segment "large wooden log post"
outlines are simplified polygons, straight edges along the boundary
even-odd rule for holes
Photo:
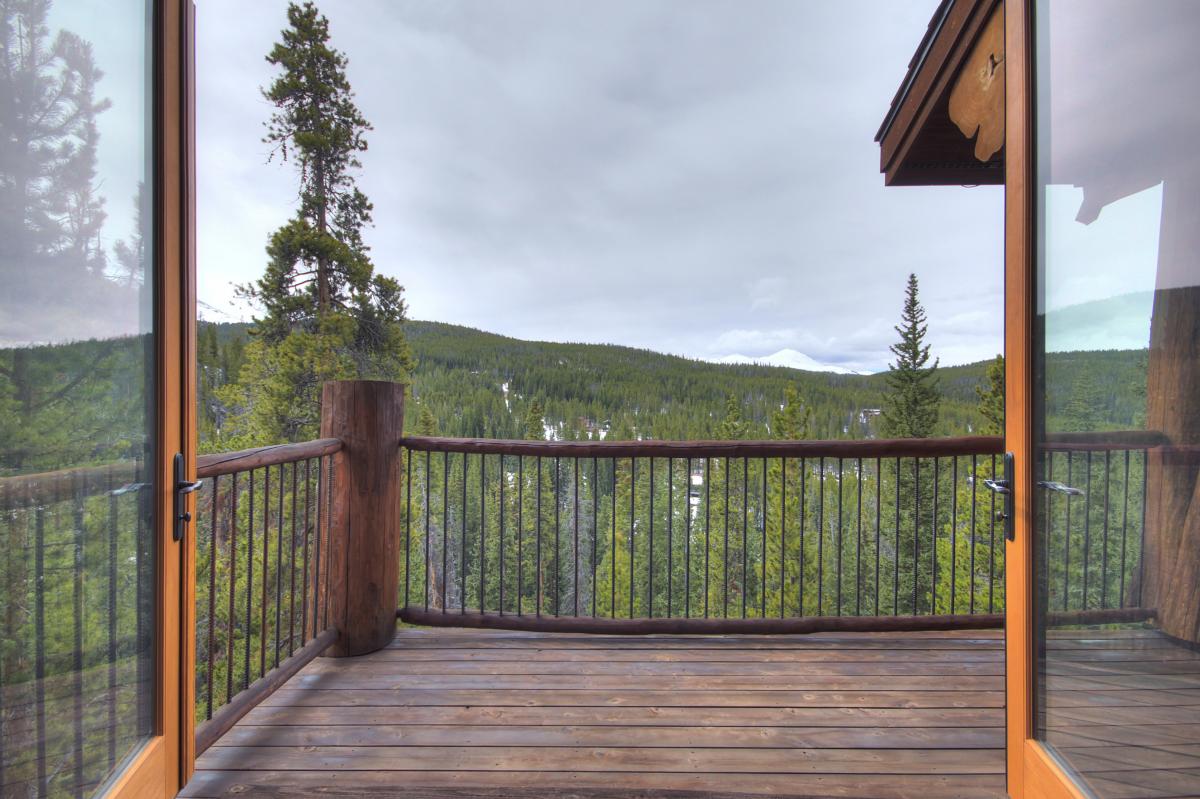
[[[340,438],[344,445],[335,462],[332,489],[328,600],[331,620],[340,633],[337,641],[325,655],[339,657],[365,654],[385,647],[393,638],[395,632],[399,566],[400,446],[403,431],[404,385],[378,381],[333,381],[323,385],[321,437]]]
[[[1163,432],[1169,447],[1150,452],[1147,467],[1146,549],[1142,566],[1144,572],[1143,605],[1155,608],[1162,631],[1179,639],[1200,643],[1200,451],[1200,321],[1200,228],[1195,224],[1200,212],[1200,168],[1194,174],[1173,176],[1164,182],[1157,285],[1154,299],[1148,369],[1147,428]]]

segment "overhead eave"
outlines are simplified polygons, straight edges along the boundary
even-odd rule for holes
[[[887,186],[1003,184],[1004,166],[1002,149],[983,162],[975,156],[975,137],[966,137],[950,117],[950,95],[994,13],[1002,13],[1001,0],[942,0],[934,14],[875,138],[880,145],[881,169]]]

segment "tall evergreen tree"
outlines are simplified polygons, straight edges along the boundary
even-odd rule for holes
[[[544,440],[545,435],[543,406],[539,400],[535,398],[531,403],[526,414],[524,429],[524,438],[528,440]]]
[[[984,420],[979,432],[984,435],[1004,435],[1005,383],[1005,361],[1003,355],[997,355],[989,365],[986,376],[986,387],[982,385],[976,387],[975,391],[979,399],[979,411]]]
[[[262,309],[263,315],[255,320],[255,340],[249,349],[240,387],[240,433],[251,442],[294,440],[315,435],[321,382],[332,378],[404,379],[415,365],[402,331],[406,308],[398,281],[376,274],[361,232],[371,221],[372,205],[356,185],[353,172],[361,167],[358,155],[368,149],[365,135],[371,128],[358,109],[346,75],[347,57],[330,45],[329,23],[312,2],[288,5],[288,26],[266,60],[282,70],[263,95],[277,107],[268,124],[265,141],[282,160],[294,162],[299,178],[299,205],[296,216],[273,234],[267,247],[268,263],[262,279],[241,288],[243,294]]]
[[[882,416],[882,428],[886,436],[900,438],[922,438],[932,436],[937,424],[940,399],[939,381],[936,375],[938,360],[929,367],[930,347],[925,341],[927,331],[926,314],[919,300],[918,280],[915,274],[910,274],[907,284],[901,324],[894,328],[900,337],[900,341],[889,348],[897,359],[889,367],[887,378],[888,390],[885,398]]]

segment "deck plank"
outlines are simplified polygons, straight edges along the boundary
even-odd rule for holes
[[[640,638],[404,628],[389,648],[362,658],[315,661],[246,717],[202,756],[183,797],[266,796],[526,797],[724,797],[760,795],[886,799],[996,799],[1004,795],[1003,647],[999,632],[962,632],[752,637],[657,636]],[[1103,751],[1111,742],[1074,738],[1072,742]]]

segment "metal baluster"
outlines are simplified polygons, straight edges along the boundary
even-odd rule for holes
[[[316,637],[322,630],[319,622],[321,602],[321,586],[322,564],[321,560],[322,542],[322,520],[326,504],[324,487],[328,480],[328,474],[325,457],[317,457],[316,462],[317,468],[316,485],[316,517],[313,529],[314,549],[314,565],[312,577],[312,636]]]
[[[535,508],[536,538],[536,616],[541,617],[543,608],[543,591],[542,554],[542,456],[536,456],[536,485]]]
[[[786,614],[785,599],[787,591],[786,570],[787,556],[786,545],[787,471],[787,458],[783,457],[780,461],[781,469],[781,495],[780,518],[780,619],[784,618]]]
[[[836,533],[836,616],[842,617],[843,587],[843,525],[844,521],[843,508],[844,459],[838,457],[837,493],[838,503]]]
[[[267,612],[268,605],[269,540],[270,518],[271,484],[270,480],[271,470],[270,466],[265,466],[264,471],[263,522],[262,586],[261,591],[259,639],[260,643],[260,677],[266,674],[266,666]]]
[[[255,550],[254,541],[255,528],[254,523],[255,495],[255,470],[251,469],[248,473],[249,487],[249,500],[247,534],[247,578],[246,609],[244,633],[243,680],[243,690],[250,685],[250,656],[252,633],[251,619],[253,601],[254,555]]]
[[[722,618],[728,618],[729,583],[728,576],[729,540],[729,458],[724,458],[724,471],[725,475],[724,486],[725,501],[724,506],[724,535],[723,572],[723,607]]]
[[[441,588],[440,593],[442,614],[446,615],[449,588],[448,567],[449,498],[448,490],[449,486],[449,452],[443,451],[443,497],[442,552]]]
[[[1100,607],[1107,608],[1108,559],[1110,510],[1111,450],[1105,450],[1104,455],[1104,466],[1105,470],[1104,487],[1104,514],[1102,544],[1101,600]]]
[[[876,458],[875,479],[876,490],[875,505],[875,544],[874,607],[874,616],[880,616],[881,576],[881,501],[882,467],[880,458]]]
[[[919,587],[919,545],[920,517],[920,458],[914,458],[915,471],[914,502],[914,523],[913,562],[913,592],[912,611],[913,615],[919,615],[918,595]]]
[[[768,478],[767,460],[764,456],[762,460],[762,503],[760,509],[761,549],[761,575],[760,618],[766,618],[767,592],[767,548]]]
[[[431,459],[431,452],[426,449],[425,458],[424,485],[425,483],[424,510],[425,527],[424,534],[424,558],[423,569],[424,575],[423,579],[424,585],[424,610],[428,611],[430,604],[431,548],[431,486],[432,482]]]
[[[284,514],[284,464],[280,463],[279,468],[279,491],[277,525],[278,541],[276,556],[276,566],[275,585],[276,589],[275,604],[275,638],[274,665],[278,666],[280,658],[281,632],[282,584],[282,561]]]
[[[957,518],[958,456],[952,456],[952,504],[950,545],[951,543],[951,591],[950,614],[955,615],[957,606],[956,576],[957,568]],[[975,542],[973,528],[969,539],[970,547],[970,577],[969,588],[970,592],[969,609],[973,614],[974,602],[975,558]]]
[[[617,507],[617,460],[614,456],[611,461],[612,481],[611,506],[611,534],[610,557],[611,576],[610,581],[610,616],[615,619],[617,613],[615,601],[616,591],[616,564],[617,554],[616,531]]]
[[[856,586],[855,616],[861,616],[862,594],[861,556],[862,536],[862,485],[863,479],[862,458],[856,458],[857,495],[856,532],[856,551],[855,556]]]
[[[653,619],[654,611],[654,597],[653,586],[654,562],[654,457],[649,457],[649,476],[648,505],[649,511],[648,546],[649,551],[647,576],[648,582],[647,599],[648,617]]]
[[[561,507],[561,500],[560,491],[561,483],[560,460],[559,456],[555,456],[554,461],[554,557],[554,614],[557,618],[560,614],[561,571],[560,566],[561,543],[560,539],[561,523],[560,513]]]
[[[467,540],[468,514],[467,492],[468,478],[469,454],[464,452],[462,456],[463,471],[462,476],[460,533],[460,558],[458,572],[460,592],[460,614],[466,614],[466,599],[468,575]]]
[[[37,767],[38,797],[50,796],[47,775],[45,697],[46,659],[45,604],[45,508],[39,503],[35,511],[35,650],[34,678],[36,715],[35,724]]]
[[[1071,504],[1069,496],[1064,499],[1065,513],[1064,558],[1064,585],[1063,608],[1064,613],[1069,610],[1069,587],[1070,565],[1070,540],[1072,531],[1071,520]],[[1073,485],[1073,451],[1067,451],[1067,485]]]
[[[996,510],[996,493],[989,491],[991,507],[989,517],[989,599],[988,603],[989,613],[994,613],[995,565],[995,532]],[[991,473],[994,479],[996,472],[996,457],[993,453],[991,457]],[[972,486],[972,505],[974,514],[975,500],[975,482]],[[972,521],[972,536],[974,536],[975,525]]]
[[[690,594],[691,548],[690,544],[691,536],[691,495],[692,481],[691,477],[692,469],[692,459],[690,455],[686,460],[685,471],[685,501],[684,506],[685,536],[685,590],[684,594],[685,618],[690,618]]]
[[[410,599],[411,565],[411,539],[412,517],[412,450],[404,450],[406,477],[406,488],[405,492],[406,502],[405,525],[405,557],[404,606],[408,607]]]
[[[579,458],[573,458],[573,567],[574,571],[573,596],[573,613],[574,617],[579,617]]]
[[[742,573],[740,590],[741,596],[741,614],[743,619],[747,617],[747,599],[749,584],[747,564],[748,548],[748,535],[747,535],[749,508],[748,477],[748,458],[743,457],[743,470],[742,501],[743,506],[742,545]]]
[[[1143,594],[1144,588],[1146,530],[1147,512],[1148,455],[1148,449],[1142,449],[1142,484],[1141,523],[1139,551],[1138,607],[1142,607],[1144,598]]]
[[[219,476],[214,476],[212,483],[211,529],[209,583],[207,659],[206,678],[206,706],[205,719],[211,719],[213,708],[214,654],[216,618],[215,613],[219,480]],[[116,548],[116,514],[115,497],[110,499],[110,521],[113,543],[110,552],[110,559],[113,563],[113,571],[110,571],[110,595],[109,599],[110,633],[109,641],[110,655],[110,663],[115,660],[116,640],[115,632],[116,614],[115,562]],[[110,685],[111,701],[115,702],[115,673],[110,676]],[[115,757],[115,751],[110,751],[110,769]],[[115,720],[110,715],[110,728],[115,730]],[[111,740],[115,743],[115,732]],[[115,703],[111,707],[115,712]]]
[[[599,493],[598,458],[593,457],[592,494],[592,546],[591,569],[591,587],[592,615],[594,619],[597,615],[597,578],[598,556],[598,515]]]
[[[108,769],[112,769],[116,763],[118,685],[116,663],[118,652],[117,623],[118,613],[118,596],[117,589],[119,548],[118,550],[119,526],[118,499],[113,493],[115,482],[110,468],[107,481],[109,510],[108,528],[109,540],[108,563],[109,569],[107,582],[108,596],[108,649],[107,654],[108,676],[107,718]],[[214,583],[210,577],[209,594],[209,639],[208,643],[206,683],[207,689],[206,706],[211,717],[213,671],[213,597]],[[211,567],[215,572],[216,504],[217,482],[214,477],[213,491]],[[0,768],[0,785],[4,782],[2,768]],[[0,707],[0,717],[4,713]]]
[[[823,573],[824,561],[823,551],[825,534],[824,523],[825,483],[825,459],[822,455],[819,459],[818,480],[818,525],[817,556],[818,560],[817,573],[817,605],[816,610],[818,616],[824,616],[823,587],[824,577]]]
[[[704,473],[705,495],[705,537],[703,594],[704,598],[704,617],[709,618],[709,590],[710,568],[710,539],[711,479],[710,458],[705,457]]]
[[[301,627],[300,634],[302,646],[308,639],[308,588],[310,580],[309,563],[309,544],[311,525],[311,468],[312,458],[305,459],[304,495],[305,493],[304,512],[303,541],[301,596]]]
[[[487,456],[485,452],[479,452],[479,612],[484,613],[487,609],[484,605],[485,577],[487,570],[487,561],[486,557],[487,545]]]
[[[523,490],[524,486],[523,471],[524,456],[518,454],[518,475],[517,542],[517,615],[523,616],[523,571],[524,566],[523,555]]]
[[[84,721],[83,680],[84,656],[83,648],[84,568],[84,499],[86,491],[86,478],[72,480],[74,488],[74,548],[72,597],[73,603],[74,627],[72,680],[73,694],[74,735],[73,748],[74,782],[75,793],[78,798],[83,796],[84,776],[83,747],[84,743],[83,727]]]
[[[673,478],[674,459],[669,456],[667,460],[668,488],[668,501],[667,554],[667,617],[672,618],[673,566]]]
[[[1124,469],[1122,485],[1122,499],[1123,505],[1121,529],[1121,552],[1119,582],[1119,607],[1123,609],[1126,605],[1125,596],[1125,581],[1127,558],[1127,534],[1128,512],[1130,452],[1127,448],[1124,452]]]
[[[896,457],[895,463],[894,501],[895,505],[895,522],[894,529],[895,541],[893,561],[893,616],[899,615],[898,610],[900,545],[901,505],[900,501],[901,485],[901,457]]]
[[[635,575],[635,508],[636,486],[636,458],[630,457],[630,501],[629,534],[629,618],[633,618],[636,580]]]
[[[933,498],[931,562],[931,596],[930,615],[937,615],[937,586],[939,581],[937,555],[938,533],[939,484],[940,464],[940,459],[934,456],[933,461],[934,470],[933,477]]]
[[[1082,610],[1087,610],[1089,603],[1090,553],[1090,522],[1092,470],[1092,450],[1087,450],[1086,455],[1086,465],[1087,473],[1085,481],[1084,512],[1084,539],[1083,562],[1083,579]]]
[[[225,700],[227,703],[233,695],[234,652],[235,630],[236,601],[237,561],[237,536],[238,520],[237,513],[238,491],[238,473],[234,472],[231,478],[230,505],[230,583],[227,622],[226,690]]]
[[[289,609],[289,631],[288,635],[289,647],[289,657],[293,656],[295,649],[295,606],[296,584],[296,531],[298,519],[297,509],[298,499],[298,478],[299,462],[293,462],[291,472],[292,476],[291,531],[291,540],[289,566],[289,574],[290,578],[289,593],[290,602]],[[214,492],[216,487],[214,480]]]
[[[799,465],[800,477],[799,518],[800,523],[799,534],[799,560],[798,601],[799,614],[802,618],[805,614],[805,596],[804,592],[805,570],[805,544],[807,487],[807,459],[801,456]]]
[[[505,455],[500,452],[498,509],[499,521],[499,542],[498,547],[499,587],[498,594],[499,614],[503,616],[505,612],[504,593],[505,581],[504,572],[506,553],[504,537],[505,527],[505,515],[506,509],[504,500],[505,486],[507,479],[507,474],[505,470]]]

